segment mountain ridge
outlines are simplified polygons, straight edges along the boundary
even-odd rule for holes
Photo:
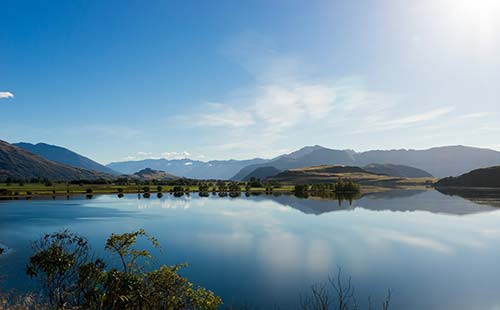
[[[100,172],[113,175],[118,175],[119,173],[87,157],[77,153],[64,147],[43,143],[38,143],[36,144],[24,142],[17,143],[13,143],[14,146],[19,147],[27,151],[45,158],[51,161],[70,166],[78,168]]]
[[[300,158],[291,159],[286,157],[277,157],[264,164],[258,164],[245,167],[232,177],[232,180],[239,180],[259,167],[267,166],[271,166],[281,170],[320,165],[337,165],[356,166],[363,167],[374,163],[382,165],[386,164],[407,166],[421,170],[438,177],[455,176],[477,168],[500,165],[500,152],[490,149],[469,147],[460,145],[436,147],[423,150],[408,150],[404,149],[394,150],[375,150],[356,153],[348,150],[335,150],[322,147],[317,148]]]
[[[0,179],[5,180],[9,178],[26,180],[34,178],[45,178],[50,180],[65,181],[77,180],[81,179],[88,180],[92,180],[109,177],[109,175],[103,173],[77,168],[51,161],[45,158],[8,143],[8,142],[0,140]]]

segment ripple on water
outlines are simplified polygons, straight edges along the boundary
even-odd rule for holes
[[[4,244],[2,243],[0,243],[0,257],[2,257],[10,253],[11,251],[11,249]]]

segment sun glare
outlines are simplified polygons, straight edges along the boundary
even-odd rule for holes
[[[450,16],[454,22],[459,23],[461,29],[472,31],[484,39],[489,38],[491,39],[500,23],[498,17],[500,13],[500,0],[449,0]]]

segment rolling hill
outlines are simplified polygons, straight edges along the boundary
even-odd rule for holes
[[[369,172],[391,176],[409,178],[432,177],[430,173],[420,169],[408,166],[401,165],[387,164],[369,164],[371,165],[364,166],[363,169]]]
[[[457,177],[448,177],[440,180],[436,183],[436,187],[466,187],[489,188],[500,188],[500,166],[496,166],[492,167],[484,168],[474,170]]]
[[[424,187],[434,180],[430,178],[424,178],[412,179],[383,175],[372,173],[356,166],[321,165],[323,166],[316,166],[286,170],[266,180],[271,181],[281,182],[280,183],[293,185],[300,184],[329,183],[335,182],[340,178],[349,178],[365,187],[404,188]]]
[[[51,161],[82,169],[91,170],[114,175],[120,174],[119,173],[86,157],[65,148],[59,146],[42,143],[33,144],[21,142],[13,144],[15,146],[45,158]]]
[[[180,178],[176,176],[163,171],[155,170],[148,168],[147,168],[133,174],[133,176],[135,176],[145,180],[167,180],[165,181],[176,180]]]
[[[371,173],[361,168],[352,166],[324,165],[319,166],[314,166],[287,170],[267,179],[270,181],[275,181],[288,184],[300,184],[323,183],[335,182],[340,178],[348,177],[351,178],[357,182],[368,179],[394,179],[394,178]]]
[[[42,157],[10,144],[4,141],[0,140],[0,180],[4,180],[10,177],[16,179],[46,178],[52,180],[64,181],[84,179],[91,180],[110,177],[109,175],[102,173],[73,167],[50,161]]]

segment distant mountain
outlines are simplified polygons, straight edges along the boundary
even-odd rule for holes
[[[300,149],[291,153],[282,155],[275,158],[276,159],[284,158],[293,159],[297,159],[309,154],[314,151],[318,150],[325,149],[324,147],[317,145],[313,146],[307,146]]]
[[[448,177],[440,180],[436,183],[436,187],[469,187],[496,188],[500,188],[500,166],[499,166],[477,169],[457,177]]]
[[[8,178],[20,179],[45,178],[52,180],[64,181],[84,179],[91,180],[101,178],[107,178],[110,176],[102,173],[73,167],[51,161],[1,140],[0,141],[0,180],[4,180]]]
[[[169,160],[165,159],[144,159],[146,160],[134,161],[116,162],[108,164],[107,167],[125,174],[132,174],[140,170],[148,168],[165,171],[176,176],[197,179],[229,179],[244,167],[255,164],[265,163],[267,160],[261,159],[239,160],[216,160],[205,162],[196,160],[184,159]]]
[[[265,163],[250,165],[244,168],[231,178],[233,180],[241,180],[252,172],[258,168],[266,166],[275,168],[279,170],[284,170],[304,167],[324,165],[355,165],[355,160],[352,154],[348,151],[328,149],[320,146],[315,146],[313,147],[305,147],[295,152],[285,155],[280,156]]]
[[[13,144],[13,145],[21,148],[45,158],[51,161],[83,169],[96,171],[109,174],[115,175],[119,174],[119,173],[88,158],[62,147],[43,143],[34,144],[21,142]]]
[[[265,167],[261,167],[257,168],[241,180],[244,181],[249,181],[253,178],[263,180],[269,177],[275,176],[281,172],[281,170],[279,170],[274,167],[267,166]]]
[[[236,160],[215,160],[206,162],[197,160],[185,159],[170,160],[164,159],[149,159],[138,161],[130,161],[110,163],[107,167],[125,174],[132,174],[140,170],[147,168],[164,171],[177,176],[198,179],[221,179],[242,180],[259,168],[272,167],[280,171],[304,167],[323,165],[340,165],[361,167],[376,164],[378,173],[382,173],[394,176],[427,176],[432,175],[438,177],[455,176],[474,169],[500,165],[500,152],[492,150],[462,146],[449,146],[433,148],[425,150],[376,150],[364,152],[356,152],[352,150],[335,150],[316,145],[302,148],[294,152],[282,155],[269,160],[264,159]]]
[[[378,151],[370,151],[356,154],[355,156],[358,163],[362,166],[372,163],[406,165],[424,170],[437,177],[456,176],[474,169],[500,165],[500,152],[488,149],[460,146],[447,146],[443,147],[438,147],[425,150],[400,150]]]
[[[361,167],[372,164],[386,164],[407,166],[422,170],[430,174],[438,177],[455,176],[477,168],[500,165],[500,152],[488,149],[477,148],[462,146],[450,146],[433,148],[426,150],[377,150],[357,153],[351,150],[334,150],[318,146],[306,147],[296,152],[280,156],[265,163],[250,165],[242,169],[230,179],[237,180],[241,180],[246,176],[259,167],[274,167],[279,170],[284,170],[310,166],[325,165],[338,165],[359,166]]]
[[[432,177],[430,173],[420,169],[408,166],[403,165],[385,164],[369,164],[371,165],[364,166],[363,169],[369,172],[391,176],[409,178]]]
[[[166,181],[179,179],[180,178],[176,176],[163,171],[155,170],[148,168],[142,170],[135,173],[134,172],[134,176],[136,176],[142,179],[147,180],[166,180]]]

